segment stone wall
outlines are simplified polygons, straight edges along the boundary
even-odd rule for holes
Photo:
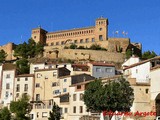
[[[88,50],[72,49],[59,49],[58,52],[58,58],[68,59],[75,60],[89,60],[102,61],[113,62],[120,63],[124,62],[125,56],[123,53],[112,52],[102,51],[92,50]],[[44,57],[51,58],[55,58],[56,54],[56,52],[46,53],[45,51],[44,56]]]

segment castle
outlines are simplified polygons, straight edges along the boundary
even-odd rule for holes
[[[131,43],[129,38],[109,38],[108,35],[108,26],[109,24],[108,19],[102,17],[95,20],[95,26],[74,29],[68,30],[59,31],[55,32],[49,32],[45,30],[40,27],[33,29],[32,30],[31,36],[35,41],[36,43],[40,42],[44,44],[44,57],[53,58],[60,58],[64,57],[67,58],[67,53],[70,54],[70,53],[74,55],[70,55],[73,56],[77,53],[74,52],[72,52],[76,50],[69,51],[64,49],[65,46],[70,46],[71,44],[75,44],[79,47],[80,46],[89,47],[94,44],[97,44],[106,49],[107,49],[107,54],[113,53],[117,54],[120,50],[122,52],[120,53],[125,53],[127,49],[135,48],[133,49],[141,54],[141,44],[139,43]],[[11,46],[10,51],[6,51],[8,55],[7,60],[12,60],[13,58],[11,53],[13,46]],[[83,59],[83,58],[87,59],[91,56],[87,57],[85,56],[81,57],[80,55],[77,55],[76,59]],[[91,51],[87,53],[79,53],[82,54],[90,54]],[[65,52],[66,56],[63,55],[64,51]],[[4,49],[4,47],[1,47],[0,49]],[[112,55],[115,56],[117,55]],[[99,58],[95,59],[96,60]]]

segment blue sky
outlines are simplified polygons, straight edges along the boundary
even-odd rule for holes
[[[12,42],[18,44],[22,41],[27,41],[30,37],[32,28],[36,28],[39,24],[40,26],[48,31],[53,31],[84,27],[90,26],[94,26],[95,19],[101,16],[109,19],[109,37],[113,37],[113,31],[119,31],[118,37],[122,37],[122,31],[127,31],[128,33],[127,37],[129,37],[132,42],[138,42],[142,43],[143,51],[150,50],[154,50],[159,56],[160,52],[159,46],[160,48],[160,0],[0,0],[0,45],[7,44],[5,43]],[[20,39],[22,35],[22,40]]]

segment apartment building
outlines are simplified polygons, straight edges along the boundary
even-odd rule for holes
[[[29,95],[30,99],[30,101],[33,101],[34,96],[33,92],[34,94],[34,83],[35,85],[34,80],[34,74],[21,74],[23,75],[18,75],[15,77],[14,88],[14,101],[16,101],[20,98],[22,94],[26,94]]]

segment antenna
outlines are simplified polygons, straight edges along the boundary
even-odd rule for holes
[[[21,34],[20,44],[22,44],[22,36]]]

